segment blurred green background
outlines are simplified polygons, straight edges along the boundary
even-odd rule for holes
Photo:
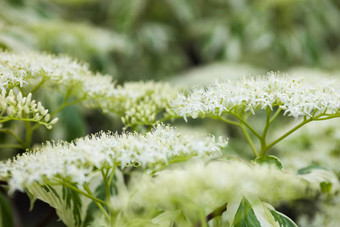
[[[0,13],[0,46],[5,49],[17,50],[37,50],[70,55],[90,63],[93,70],[114,75],[118,81],[154,79],[155,80],[165,79],[192,68],[217,62],[230,63],[244,63],[262,68],[266,71],[284,71],[293,66],[302,66],[315,67],[331,70],[337,69],[340,55],[339,41],[340,37],[340,0],[262,0],[256,1],[242,0],[124,0],[9,0],[1,2]]]
[[[167,81],[171,83],[192,86],[209,82],[215,78],[236,79],[242,76],[264,74],[269,71],[276,71],[297,73],[307,77],[314,74],[332,74],[340,76],[340,0],[334,0],[188,0],[25,0],[1,0],[0,5],[0,49],[15,51],[39,51],[57,54],[65,54],[89,63],[92,70],[105,74],[112,75],[118,84],[128,81],[148,80]],[[99,111],[85,109],[81,107],[69,107],[61,113],[60,122],[52,132],[41,131],[37,134],[35,140],[39,142],[52,138],[70,140],[100,130],[120,130],[122,126],[119,120],[103,114]],[[42,203],[37,205],[33,212],[28,213],[28,199],[19,193],[12,203],[16,203],[17,226],[63,226],[62,222],[57,222],[52,210]],[[221,128],[218,123],[208,121],[202,125],[207,131],[222,134],[226,133],[236,142],[231,142],[229,150],[244,150],[244,144],[238,140],[232,128]],[[308,148],[310,141],[303,145],[299,139],[293,147],[302,146],[301,150]],[[46,103],[53,103],[54,98],[44,97]],[[0,157],[4,159],[13,153],[1,153]],[[288,144],[275,152],[285,149],[291,149]]]

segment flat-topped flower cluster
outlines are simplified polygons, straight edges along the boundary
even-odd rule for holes
[[[188,117],[202,117],[210,115],[217,116],[222,114],[240,110],[249,111],[254,115],[257,110],[269,108],[272,110],[276,106],[283,110],[286,115],[295,117],[304,116],[310,116],[318,114],[338,114],[340,111],[340,90],[327,84],[326,86],[309,84],[301,79],[296,79],[271,73],[263,77],[251,77],[236,81],[217,82],[204,88],[194,90],[186,96],[184,95],[178,95],[176,99],[171,103],[171,108],[175,115],[181,116],[186,119]]]
[[[58,178],[68,179],[81,185],[89,179],[96,169],[109,168],[117,166],[123,167],[130,166],[143,166],[166,165],[180,158],[195,156],[216,155],[221,154],[221,150],[228,142],[220,137],[217,142],[214,137],[182,135],[172,128],[168,126],[158,125],[150,132],[145,135],[125,133],[121,135],[109,133],[101,133],[83,138],[70,143],[64,142],[52,143],[48,143],[41,148],[20,155],[13,159],[1,164],[1,178],[8,180],[9,185],[12,192],[16,189],[23,190],[23,188],[35,182],[42,183],[46,180],[51,182],[58,181]]]
[[[92,107],[98,107],[108,112],[112,112],[119,115],[125,125],[145,124],[150,125],[156,122],[156,115],[165,110],[168,106],[169,100],[171,100],[177,95],[177,89],[165,83],[155,82],[151,81],[145,82],[130,82],[116,86],[112,80],[113,76],[96,74],[92,73],[87,65],[65,56],[56,56],[45,54],[30,52],[17,53],[7,52],[2,52],[0,58],[0,89],[10,89],[16,87],[20,88],[34,84],[42,83],[49,86],[61,88],[65,88],[66,92],[70,92],[75,96],[83,100],[88,105]]]
[[[28,81],[34,79],[43,79],[55,85],[65,86],[73,89],[80,88],[82,95],[98,96],[109,93],[114,87],[111,76],[95,75],[90,71],[88,66],[65,56],[61,57],[45,54],[30,52],[16,53],[6,52],[2,52],[0,59],[0,72],[1,78],[0,89],[11,88],[15,86],[23,87],[24,84],[28,84]]]

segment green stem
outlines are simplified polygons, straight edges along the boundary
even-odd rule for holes
[[[293,128],[284,134],[274,141],[268,145],[262,150],[261,151],[260,156],[266,155],[265,154],[267,150],[268,150],[279,142],[281,141],[294,132],[306,124],[316,119],[312,118],[308,118],[310,119],[304,120],[299,124],[297,125]]]
[[[110,200],[111,194],[110,196],[112,181],[113,179],[115,174],[116,166],[114,166],[111,170],[111,174],[110,171],[110,168],[108,168],[106,173],[105,173],[102,171],[103,176],[105,185],[106,196],[106,200],[108,204],[107,203],[107,208],[109,211],[111,215],[111,220],[110,218],[111,226],[113,226],[114,218],[113,218],[116,212],[115,211],[111,206]],[[108,180],[107,177],[107,176],[109,176]],[[110,173],[110,175],[108,174]]]
[[[45,81],[45,77],[43,77],[41,81],[37,84],[38,85],[34,87],[29,93],[34,93]]]
[[[83,97],[70,102],[67,102],[67,100],[63,100],[65,101],[55,110],[50,114],[51,118],[52,118],[58,113],[68,106],[73,105],[79,103],[87,98],[86,97],[86,96]]]
[[[108,182],[107,177],[109,170],[108,168],[106,172],[105,173],[104,169],[102,169],[100,170],[104,181],[105,187],[106,196],[106,200],[108,200],[110,197],[110,184]]]
[[[99,200],[99,199],[95,198],[97,199],[97,200],[95,200],[92,199],[95,203],[97,206],[105,216],[108,220],[110,223],[111,221],[111,217],[102,205],[102,203],[98,201],[96,201]],[[95,197],[92,192],[89,188],[87,182],[85,185],[84,183],[84,188],[87,193],[92,197],[93,197],[94,199]],[[104,202],[103,205],[106,206],[107,206],[106,202],[103,201]],[[100,200],[101,201],[103,200]]]
[[[3,123],[14,120],[26,122],[35,122],[45,126],[49,124],[40,121],[40,120],[25,118],[21,118],[9,117],[4,118],[6,119],[0,120],[0,123]]]
[[[157,123],[164,122],[171,119],[179,118],[181,117],[170,116],[172,115],[168,115],[166,116],[161,119],[157,120],[156,124]]]
[[[79,193],[92,200],[95,202],[96,202],[102,205],[106,205],[106,202],[97,198],[94,196],[92,195],[94,194],[89,194],[81,190],[69,183],[64,181],[61,181],[61,184],[70,189],[75,191],[75,192]]]
[[[334,115],[330,116],[321,118],[316,118],[312,120],[317,121],[332,119],[335,118],[340,117],[340,115]]]
[[[224,118],[221,116],[209,115],[208,117],[213,119],[220,120],[228,124],[234,125],[236,126],[240,126],[240,123]]]
[[[115,174],[116,167],[115,165],[112,169],[108,182],[109,187],[112,183],[113,178]]]
[[[242,117],[235,113],[230,112],[230,114],[234,116],[244,125],[257,137],[260,139],[261,139],[261,136],[247,123]]]
[[[16,141],[22,146],[24,146],[24,144],[21,140],[17,135],[14,135],[16,134],[9,129],[0,129],[0,132],[8,133],[9,135],[13,136]]]
[[[252,140],[251,139],[243,124],[241,124],[240,127],[242,130],[242,131],[246,138],[255,156],[258,157],[258,154]]]
[[[261,149],[260,156],[265,155],[266,151],[265,152],[266,144],[266,138],[270,123],[270,121],[271,109],[267,107],[266,110],[266,120],[265,127],[264,127],[260,141],[261,145]]]
[[[0,148],[2,149],[9,148],[15,148],[24,149],[25,147],[21,145],[17,144],[0,144]]]
[[[274,121],[281,111],[282,109],[278,107],[278,108],[275,113],[271,118],[269,121],[270,124]]]
[[[31,144],[32,135],[33,131],[29,122],[25,122],[26,131],[25,144],[25,148],[29,148]]]

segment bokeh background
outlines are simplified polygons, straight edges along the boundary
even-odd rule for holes
[[[129,81],[151,80],[168,82],[175,85],[195,86],[213,81],[215,79],[236,79],[242,76],[260,75],[270,71],[279,71],[311,78],[320,78],[320,75],[333,75],[335,79],[340,77],[340,0],[334,0],[178,0],[0,0],[0,48],[4,50],[17,51],[36,51],[66,55],[88,62],[93,71],[110,75],[120,84]],[[300,168],[302,164],[320,163],[329,166],[340,175],[339,162],[340,149],[339,120],[320,128],[305,130],[275,150],[277,154],[285,153],[282,161],[292,168]],[[72,106],[65,109],[61,114],[59,123],[52,132],[39,131],[33,140],[37,143],[51,139],[71,140],[78,137],[101,130],[121,131],[122,125],[119,118],[94,110],[85,109],[80,106]],[[16,211],[17,226],[65,226],[56,217],[52,208],[40,202],[36,204],[32,212],[28,212],[29,200],[24,194],[18,193],[11,202]],[[244,149],[244,145],[232,128],[225,129],[214,121],[191,121],[193,126],[214,134],[225,134],[233,139],[229,146],[230,152]],[[13,156],[16,150],[5,150],[0,153],[1,160]],[[297,150],[306,151],[301,153],[301,161],[292,161]],[[53,103],[53,97],[44,97],[46,103]],[[301,220],[308,226],[308,218]],[[315,138],[323,142],[317,144]],[[5,139],[0,134],[0,141]],[[320,150],[325,151],[320,156]]]

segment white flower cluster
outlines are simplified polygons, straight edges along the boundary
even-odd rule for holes
[[[125,125],[130,125],[143,124],[150,125],[156,122],[156,116],[167,108],[169,101],[173,99],[177,93],[177,89],[170,86],[169,84],[150,81],[146,82],[129,82],[122,85],[115,86],[111,76],[96,75],[92,74],[87,65],[81,64],[67,57],[58,57],[45,54],[29,53],[16,53],[2,52],[0,58],[0,89],[6,89],[18,86],[22,87],[26,84],[30,84],[33,80],[35,81],[45,79],[45,84],[52,86],[60,86],[68,88],[79,98],[86,97],[86,104],[92,107],[99,107],[108,112],[112,112],[118,114]]]
[[[32,99],[32,95],[30,92],[25,98],[21,92],[15,94],[12,88],[7,95],[6,90],[1,90],[0,101],[0,123],[12,120],[21,120],[37,122],[46,125],[46,127],[50,129],[58,120],[58,118],[50,119],[50,115],[47,109],[44,108],[40,102],[36,103],[36,101]]]
[[[141,124],[150,125],[156,122],[156,115],[161,112],[165,110],[168,106],[170,100],[171,100],[176,96],[178,89],[175,88],[166,83],[156,82],[150,81],[144,82],[128,82],[121,86],[117,86],[111,99],[102,100],[100,104],[103,109],[107,111],[116,113],[121,116],[122,122],[126,125],[132,125]]]
[[[271,73],[264,77],[253,77],[247,78],[237,81],[218,82],[205,88],[193,90],[188,96],[180,95],[170,104],[171,108],[175,115],[184,117],[185,120],[187,116],[195,118],[198,117],[203,117],[207,115],[219,115],[241,109],[245,111],[250,111],[253,115],[259,109],[273,108],[274,106],[278,106],[287,114],[294,117],[305,116],[311,116],[314,112],[319,113],[336,114],[340,112],[340,89],[329,86],[316,86],[306,83],[301,79],[295,79]]]
[[[72,143],[61,142],[56,144],[47,144],[40,149],[22,154],[14,159],[1,164],[0,173],[0,178],[7,179],[12,192],[16,189],[20,190],[36,181],[42,184],[45,180],[52,181],[58,176],[68,179],[81,185],[88,180],[95,169],[107,168],[115,166],[148,166],[169,164],[179,158],[194,156],[219,155],[222,147],[226,146],[227,142],[221,138],[217,141],[212,137],[195,137],[187,135],[181,135],[172,128],[167,126],[157,125],[153,131],[145,135],[133,134],[124,134],[120,136],[116,134],[108,133],[102,133],[77,140]]]
[[[182,210],[193,211],[194,207],[199,209],[204,208],[205,212],[209,212],[226,203],[242,197],[256,197],[268,202],[277,202],[281,200],[290,199],[305,198],[315,195],[319,189],[319,185],[322,180],[318,182],[308,182],[302,177],[281,171],[281,170],[267,166],[251,165],[247,163],[233,160],[235,161],[226,161],[194,162],[179,168],[168,170],[159,171],[156,177],[145,176],[141,179],[134,180],[132,184],[132,191],[136,192],[130,202],[130,207],[141,206],[152,209],[177,210],[179,206]]]
[[[23,87],[24,84],[28,84],[29,79],[37,79],[40,77],[53,85],[60,85],[68,87],[74,90],[77,88],[80,89],[81,96],[88,95],[91,97],[108,95],[114,87],[111,76],[95,75],[90,71],[87,65],[78,62],[68,57],[59,57],[50,55],[31,52],[14,53],[8,52],[2,52],[0,58],[0,89],[5,89],[17,86]]]

